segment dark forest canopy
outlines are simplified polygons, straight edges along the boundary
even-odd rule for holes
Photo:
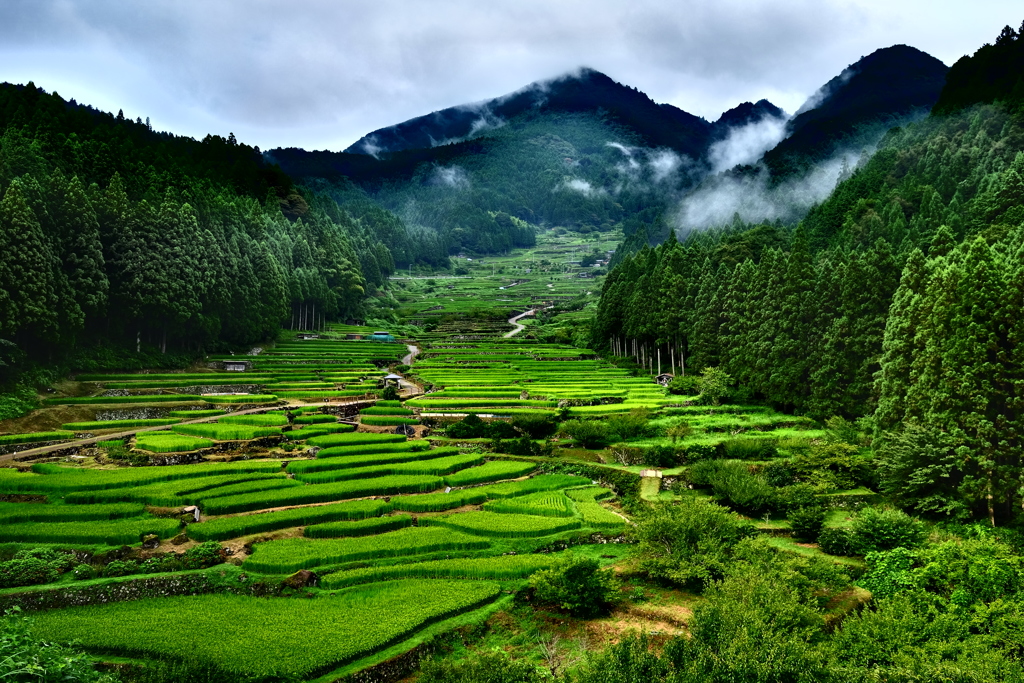
[[[822,419],[835,415],[872,419],[882,443],[914,437],[917,449],[893,450],[891,487],[921,512],[964,513],[1006,518],[1020,502],[1019,422],[1024,419],[1019,383],[1011,379],[1024,371],[1020,310],[1024,309],[1024,119],[996,105],[977,105],[953,115],[934,117],[888,134],[879,152],[794,229],[775,225],[747,226],[692,236],[680,245],[674,238],[624,259],[606,279],[594,330],[593,344],[620,353],[684,357],[690,372],[714,365],[728,372],[747,396]],[[947,454],[927,466],[948,468],[948,491],[914,490],[909,483],[924,465],[915,460],[926,446]]]
[[[381,287],[395,266],[389,249],[372,231],[387,218],[376,215],[364,222],[349,215],[329,199],[295,187],[282,170],[264,161],[259,150],[216,135],[197,140],[154,131],[147,124],[83,107],[30,85],[4,85],[0,89],[0,337],[17,346],[5,345],[7,359],[59,359],[75,348],[107,341],[135,346],[138,338],[166,349],[202,349],[253,343],[272,336],[297,310],[328,319],[361,313],[366,295]]]

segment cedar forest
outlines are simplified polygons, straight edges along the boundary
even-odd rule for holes
[[[344,152],[262,151],[230,137],[186,138],[25,85],[0,84],[0,657],[3,680],[99,683],[280,683],[367,680],[449,683],[1024,681],[1024,24],[948,67],[907,45],[877,51],[831,81],[817,107],[787,120],[786,137],[755,162],[716,172],[708,160],[735,130],[784,114],[769,102],[745,103],[711,124],[587,69],[479,106],[502,124],[478,129],[476,108],[453,108],[373,132]],[[736,214],[713,225],[686,224],[685,206],[732,184],[758,190],[777,204],[770,218]],[[788,201],[788,189],[838,159],[828,192],[805,205]]]

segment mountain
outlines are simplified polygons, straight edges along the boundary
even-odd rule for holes
[[[715,123],[713,136],[717,138],[725,137],[730,129],[742,127],[762,120],[767,117],[776,118],[781,118],[786,116],[785,112],[765,99],[761,99],[756,103],[745,102],[723,113]]]
[[[935,108],[939,113],[950,113],[973,104],[1000,102],[1018,110],[1024,102],[1024,21],[1020,28],[1017,32],[1008,25],[1004,28],[993,44],[985,44],[971,56],[964,56],[951,67],[943,90]]]
[[[938,99],[944,85],[948,68],[939,60],[917,49],[902,44],[878,50],[854,63],[819,89],[787,124],[787,136],[763,157],[763,162],[777,179],[802,173],[815,163],[825,160],[843,150],[874,146],[886,130],[927,114]]]
[[[344,151],[350,153],[369,154],[375,156],[396,151],[437,147],[452,142],[459,142],[481,136],[506,124],[508,120],[535,112],[583,113],[603,110],[610,121],[636,132],[646,147],[666,147],[693,157],[700,156],[713,128],[712,124],[669,104],[657,104],[641,91],[616,82],[604,74],[589,68],[584,68],[577,72],[546,81],[535,82],[513,93],[484,102],[453,107],[370,132]]]
[[[329,193],[342,204],[355,190],[400,216],[419,235],[438,235],[449,252],[493,253],[533,243],[526,226],[560,226],[585,233],[620,229],[629,234],[644,226],[653,234],[665,232],[662,216],[669,199],[691,189],[707,172],[706,158],[711,147],[736,127],[782,111],[767,101],[743,104],[712,123],[667,104],[658,104],[643,93],[589,68],[551,80],[534,83],[506,96],[480,103],[449,108],[368,133],[342,153],[273,149],[266,156],[303,183]]]

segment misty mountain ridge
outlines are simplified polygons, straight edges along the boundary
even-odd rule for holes
[[[652,98],[593,69],[582,69],[484,102],[448,108],[371,132],[341,153],[278,149],[266,154],[292,176],[333,194],[340,203],[356,189],[401,218],[411,229],[433,231],[445,237],[451,250],[486,252],[493,240],[476,241],[468,236],[501,231],[492,224],[497,213],[538,226],[561,226],[581,232],[623,230],[629,249],[665,238],[668,234],[732,223],[736,216],[746,222],[799,220],[811,206],[827,197],[838,181],[869,156],[886,130],[925,115],[939,96],[947,67],[938,60],[914,48],[900,45],[881,49],[855,62],[821,87],[793,116],[766,100],[740,103],[712,122]]]
[[[664,147],[694,158],[702,158],[711,140],[725,137],[730,127],[743,125],[767,115],[778,116],[782,111],[764,99],[755,104],[745,103],[724,113],[714,124],[670,104],[658,104],[643,92],[615,81],[601,72],[585,67],[577,71],[548,80],[534,82],[512,93],[482,102],[451,107],[371,132],[347,148],[345,153],[368,154],[375,157],[405,150],[432,148],[482,137],[503,126],[511,119],[527,114],[601,112],[610,120],[637,133],[644,145],[653,148]]]

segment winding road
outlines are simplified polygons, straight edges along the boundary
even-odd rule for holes
[[[513,330],[503,335],[504,338],[509,338],[515,335],[524,329],[526,327],[518,322],[521,318],[529,316],[535,315],[537,309],[532,309],[508,319],[508,323],[514,326]]]

